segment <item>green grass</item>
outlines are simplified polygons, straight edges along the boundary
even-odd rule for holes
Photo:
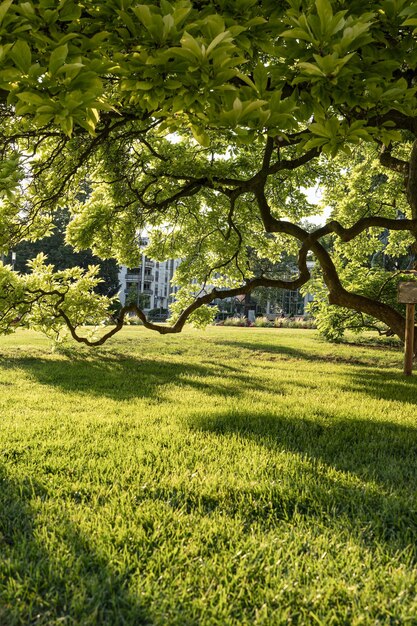
[[[26,625],[204,625],[347,624],[417,624],[417,379],[401,376],[401,349],[382,345],[327,345],[312,330],[211,328],[205,332],[189,330],[178,336],[160,337],[131,326],[103,349],[53,353],[44,338],[28,331],[0,339],[0,625]]]

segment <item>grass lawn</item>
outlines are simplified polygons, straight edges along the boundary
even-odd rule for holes
[[[0,625],[93,625],[224,626],[294,624],[336,625],[417,624],[417,377],[403,378],[400,348],[323,343],[314,331],[281,329],[211,328],[205,332],[189,330],[178,336],[162,337],[131,326],[102,349],[53,353],[44,337],[28,331],[0,339]]]

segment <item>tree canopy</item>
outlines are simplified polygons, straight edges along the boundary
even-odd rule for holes
[[[383,232],[391,249],[415,250],[417,233],[417,40],[417,2],[413,0],[285,0],[182,0],[174,1],[98,0],[94,1],[4,0],[0,5],[0,101],[2,162],[0,168],[0,246],[5,252],[24,239],[34,240],[50,233],[54,213],[62,206],[71,211],[66,240],[78,249],[91,248],[97,256],[134,266],[141,252],[140,233],[150,234],[149,257],[183,259],[175,278],[180,287],[170,326],[160,326],[149,321],[140,309],[135,310],[147,327],[163,333],[180,331],[188,319],[202,324],[211,316],[210,302],[264,287],[299,289],[311,279],[306,257],[313,256],[329,303],[378,320],[399,336],[404,337],[403,313],[376,290],[368,292],[345,275],[351,262],[362,268]],[[110,301],[93,290],[98,280],[94,268],[54,271],[41,256],[32,263],[32,273],[23,277],[6,266],[0,268],[0,329],[6,333],[20,324],[56,330],[66,325],[74,338],[89,344],[101,343],[122,327],[126,306],[114,318],[114,326],[99,338],[84,337],[78,327],[85,323],[101,323],[106,317]],[[305,190],[319,184],[334,212],[324,225],[311,230],[302,221],[318,211]],[[296,255],[299,273],[289,277],[271,269],[286,254]]]

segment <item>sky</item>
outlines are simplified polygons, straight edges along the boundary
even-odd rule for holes
[[[322,198],[322,194],[321,190],[319,186],[307,188],[301,188],[306,194],[309,201],[314,204],[319,204]],[[323,210],[314,215],[308,217],[308,221],[315,224],[319,225],[323,225],[329,217],[331,211],[330,207],[326,206]]]

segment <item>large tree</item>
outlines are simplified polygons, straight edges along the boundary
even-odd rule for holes
[[[98,0],[94,1],[4,0],[0,5],[0,103],[2,164],[0,170],[0,244],[5,251],[22,239],[36,239],[47,233],[58,206],[69,206],[72,216],[66,239],[78,249],[90,248],[99,256],[135,266],[141,250],[139,234],[146,229],[151,238],[147,254],[157,259],[176,257],[183,259],[175,279],[180,287],[171,325],[162,327],[148,321],[142,311],[136,310],[147,327],[163,333],[180,331],[187,319],[203,322],[211,314],[207,306],[216,299],[249,292],[258,287],[299,288],[311,279],[306,260],[312,254],[321,270],[330,303],[379,319],[400,337],[404,337],[404,315],[388,303],[346,288],[331,252],[335,247],[350,246],[381,231],[406,233],[414,242],[417,236],[417,45],[414,29],[417,24],[417,3],[413,0],[286,0],[182,0],[174,1]],[[96,340],[80,336],[79,327],[87,321],[98,322],[106,315],[107,300],[94,295],[95,273],[72,269],[55,273],[41,256],[33,263],[33,273],[23,278],[5,266],[0,273],[0,326],[5,332],[18,322],[40,326],[67,324],[74,338],[89,343],[100,343],[122,328],[126,308],[120,311],[111,330]],[[313,185],[332,186],[344,166],[329,162],[340,154],[353,155],[363,145],[376,156],[375,175],[386,169],[396,178],[388,202],[372,202],[373,186],[363,185],[364,202],[311,232],[302,226],[302,219],[317,212],[302,190]],[[282,253],[297,255],[298,275],[281,277],[261,270],[280,260]],[[78,198],[86,181],[93,191],[85,203]],[[397,220],[399,203],[405,218]],[[325,244],[330,236],[336,244]]]

